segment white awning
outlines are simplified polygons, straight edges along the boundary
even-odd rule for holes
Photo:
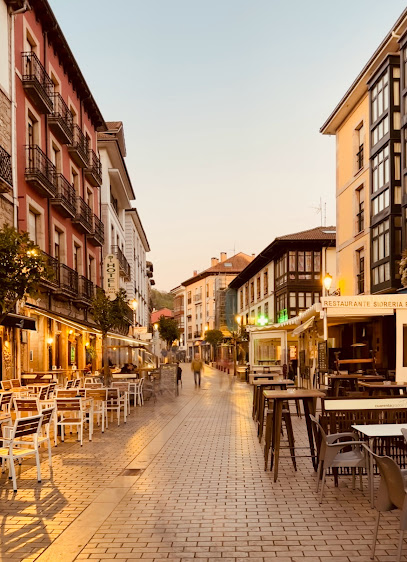
[[[296,336],[299,335],[305,331],[313,325],[315,318],[314,316],[293,330],[292,335]]]

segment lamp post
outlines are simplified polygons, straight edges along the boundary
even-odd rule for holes
[[[233,340],[234,340],[233,351],[233,373],[235,377],[237,374],[237,341],[240,331],[241,327],[242,317],[239,315],[235,315],[235,320],[237,324],[237,331],[234,335]]]
[[[130,305],[133,311],[133,337],[135,336],[136,318],[136,311],[138,307],[138,301],[135,299],[133,299],[130,303]]]

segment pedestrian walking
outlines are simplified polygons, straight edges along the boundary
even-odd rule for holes
[[[200,387],[201,385],[201,372],[203,367],[203,363],[202,362],[199,358],[199,354],[196,354],[194,359],[191,364],[191,368],[194,374],[194,378],[195,386],[199,385]]]
[[[177,362],[177,396],[179,392],[179,382],[181,385],[182,388],[182,370],[180,366],[179,362]]]

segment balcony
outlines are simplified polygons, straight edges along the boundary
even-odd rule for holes
[[[56,179],[57,191],[54,197],[50,199],[51,204],[57,209],[59,213],[65,217],[70,218],[74,218],[76,214],[76,193],[74,188],[62,174],[57,174]]]
[[[194,332],[194,338],[197,339],[197,338],[201,338],[201,332]]]
[[[57,192],[56,177],[56,168],[49,158],[46,155],[36,144],[32,146],[26,146],[26,158],[25,179],[31,186],[35,188],[38,193],[44,197],[55,197]]]
[[[127,260],[122,251],[118,246],[112,246],[111,250],[113,254],[118,258],[119,264],[120,273],[125,279],[130,280],[131,276],[131,270],[130,265]]]
[[[0,145],[0,193],[8,193],[12,191],[13,184],[12,175],[12,168],[11,157],[4,148]]]
[[[53,103],[53,112],[49,115],[48,120],[49,127],[57,139],[64,144],[71,144],[73,140],[73,116],[70,110],[60,94],[55,92],[51,96]]]
[[[95,246],[103,246],[104,242],[104,226],[101,220],[94,214],[93,217],[93,228],[91,233],[87,237],[90,242]]]
[[[54,88],[54,84],[36,55],[32,52],[22,52],[22,81],[23,87],[27,95],[40,113],[50,114],[53,109],[53,103],[52,96]]]
[[[90,207],[85,202],[82,197],[78,196],[76,198],[76,212],[74,217],[72,220],[73,224],[75,224],[77,229],[81,232],[87,234],[91,234],[93,231],[93,213]]]
[[[59,264],[58,260],[54,257],[42,251],[41,253],[44,259],[47,269],[48,275],[43,277],[40,283],[45,287],[49,289],[56,289],[59,285]]]
[[[84,173],[87,180],[93,187],[101,186],[102,182],[102,171],[101,164],[100,160],[96,154],[93,150],[89,150],[89,165],[85,168]]]
[[[59,263],[59,284],[56,290],[56,294],[58,294],[61,299],[66,300],[74,300],[78,295],[78,273],[69,267],[64,264]]]
[[[197,293],[194,297],[194,301],[195,303],[197,302],[201,302],[202,300],[202,293],[198,294]]]
[[[93,297],[95,292],[95,288],[93,282],[88,279],[82,275],[78,275],[78,291],[76,296],[74,300],[79,307],[83,306],[85,307],[89,305]]]
[[[68,145],[68,151],[72,159],[79,167],[83,168],[87,168],[89,164],[88,143],[86,138],[84,134],[78,125],[74,123],[73,128],[73,138],[72,143]]]

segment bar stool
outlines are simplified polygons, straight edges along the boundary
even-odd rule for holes
[[[284,422],[286,429],[288,439],[291,458],[295,472],[297,470],[295,454],[295,442],[291,418],[291,415],[288,402],[285,402],[283,407],[282,414],[282,418]],[[264,447],[265,469],[267,471],[267,466],[269,451],[271,446],[272,428],[272,424],[273,410],[268,410],[266,417],[265,445]],[[281,426],[281,433],[283,433],[283,430]]]

